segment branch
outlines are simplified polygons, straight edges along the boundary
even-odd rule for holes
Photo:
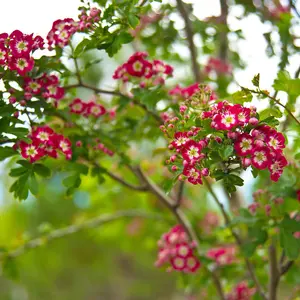
[[[157,115],[154,111],[148,110],[148,108],[143,104],[138,101],[138,100],[130,98],[117,91],[111,91],[98,88],[81,82],[81,83],[70,85],[64,87],[65,89],[80,88],[80,87],[83,88],[89,89],[99,94],[108,94],[114,96],[124,97],[127,98],[135,104],[140,107],[149,114],[153,116],[158,122],[162,124],[163,122],[159,115]]]
[[[292,118],[300,125],[300,122],[293,114],[289,109],[288,107],[283,104],[277,99],[274,97],[270,95],[266,92],[261,90],[254,90],[242,87],[242,89],[246,90],[255,94],[262,95],[269,98],[279,105],[279,106],[283,107]]]
[[[277,267],[277,257],[276,248],[273,242],[273,240],[271,244],[269,247],[269,267],[270,265],[269,272],[269,300],[276,300],[277,298],[277,289],[280,277],[279,271]]]
[[[264,292],[262,287],[259,282],[255,274],[253,266],[248,258],[244,258],[249,274],[251,278],[254,282],[258,291],[262,298],[263,299],[267,300],[267,299]],[[211,186],[205,177],[204,176],[203,180],[207,187],[210,193],[219,207],[224,218],[225,222],[226,225],[230,225],[230,219],[226,211],[225,210],[224,206],[219,200],[217,196],[213,190]],[[241,239],[237,233],[229,226],[228,226],[239,247],[241,248],[243,243]]]
[[[139,176],[145,183],[147,185],[148,189],[152,194],[156,195],[159,200],[173,213],[177,220],[184,228],[190,239],[196,243],[196,248],[199,255],[201,255],[199,240],[191,224],[187,218],[182,210],[178,207],[176,207],[176,203],[168,196],[144,173],[140,167],[137,167],[135,170]],[[226,298],[222,288],[220,280],[216,274],[205,266],[204,265],[205,270],[211,275],[219,296],[221,300],[225,300]]]
[[[128,188],[131,189],[138,191],[147,191],[147,187],[148,186],[144,185],[137,186],[127,182],[125,180],[118,176],[107,170],[106,171],[105,173],[114,180],[117,181]]]
[[[1,261],[5,258],[14,258],[18,256],[23,254],[26,250],[33,249],[42,246],[46,243],[59,238],[67,236],[85,229],[91,228],[95,228],[100,226],[123,218],[132,217],[138,217],[149,218],[159,220],[164,220],[161,216],[154,214],[148,214],[148,213],[136,210],[124,210],[126,211],[121,211],[111,214],[105,214],[86,221],[80,224],[73,225],[63,228],[55,230],[44,236],[34,239],[15,249],[3,254],[0,258]]]
[[[176,198],[175,206],[177,209],[180,205],[183,197],[184,187],[184,183],[185,185],[184,181],[181,181],[178,186],[178,190],[176,194]]]
[[[199,83],[201,80],[201,75],[199,66],[197,60],[197,51],[193,40],[194,34],[192,29],[192,25],[187,12],[185,8],[185,4],[180,0],[176,0],[178,9],[185,23],[185,27],[186,37],[188,41],[191,58],[193,72],[194,74],[195,81]]]

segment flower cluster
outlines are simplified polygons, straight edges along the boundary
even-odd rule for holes
[[[94,24],[100,21],[100,18],[101,10],[95,7],[91,8],[90,8],[89,12],[87,12],[87,9],[83,9],[80,14],[79,17],[78,28],[81,32],[82,31],[86,29],[90,29],[93,25]]]
[[[283,171],[283,169],[288,163],[282,152],[285,147],[285,139],[283,135],[267,125],[258,125],[259,121],[256,117],[256,113],[254,108],[247,108],[238,104],[234,105],[230,104],[226,101],[222,101],[212,107],[209,111],[203,112],[202,116],[205,120],[207,118],[212,119],[211,126],[217,130],[221,130],[228,131],[227,136],[234,141],[234,148],[237,156],[242,158],[243,166],[247,167],[251,165],[256,168],[262,170],[268,168],[270,172],[270,179],[277,182]]]
[[[29,100],[34,96],[41,96],[47,100],[49,99],[53,99],[57,101],[63,98],[64,94],[64,90],[59,84],[59,78],[55,75],[49,75],[45,73],[43,75],[37,78],[33,78],[27,77],[24,79],[24,83],[23,88],[25,92],[24,94],[24,98],[25,100]]]
[[[227,296],[226,299],[227,300],[251,300],[256,291],[255,288],[251,288],[249,287],[247,282],[243,281],[239,283],[238,283]]]
[[[193,253],[195,246],[195,242],[189,242],[188,236],[181,225],[175,225],[168,233],[164,234],[158,242],[159,249],[158,258],[155,264],[158,268],[165,264],[170,264],[170,267],[166,270],[171,271],[173,270],[185,272],[189,273],[193,273],[197,271],[200,267],[200,262],[197,257]]]
[[[200,221],[199,226],[201,228],[202,232],[208,235],[209,234],[217,227],[220,225],[220,218],[218,214],[216,212],[212,211],[208,211],[204,216],[202,220]]]
[[[117,68],[114,73],[113,79],[121,79],[124,83],[129,81],[133,83],[139,83],[140,87],[145,88],[143,87],[164,84],[166,77],[171,76],[173,72],[173,68],[169,65],[159,60],[153,60],[152,62],[146,59],[149,55],[145,52],[135,52],[127,61],[127,62]]]
[[[52,28],[51,29],[48,33],[47,35],[48,47],[50,50],[57,46],[62,48],[68,44],[71,37],[78,29],[78,23],[76,22],[71,18],[66,18],[64,19],[59,19],[53,22]]]
[[[187,180],[193,184],[202,184],[202,177],[210,175],[218,179],[224,178],[224,174],[228,174],[235,171],[236,167],[245,169],[250,166],[259,170],[268,169],[271,175],[271,180],[277,181],[281,175],[285,166],[287,166],[287,161],[282,153],[285,146],[285,140],[283,135],[264,123],[259,123],[259,116],[254,107],[248,108],[238,104],[234,105],[224,101],[214,104],[203,105],[203,99],[208,96],[201,91],[185,101],[179,108],[179,113],[178,117],[168,118],[160,128],[170,140],[169,149],[175,152],[166,162],[170,166],[170,170],[176,173],[179,180]],[[238,180],[237,185],[240,185],[241,180],[234,174],[226,179],[234,181]],[[228,186],[234,185],[233,181],[229,181]],[[199,127],[191,126],[196,123]]]
[[[232,264],[235,260],[236,252],[236,248],[233,246],[227,246],[225,247],[213,248],[207,251],[207,252],[206,256],[211,259],[215,261],[217,265],[227,265]]]
[[[31,139],[31,143],[27,143],[23,141],[18,142],[15,148],[19,148],[23,157],[30,160],[31,164],[32,163],[46,156],[54,158],[58,157],[59,152],[63,153],[67,159],[71,159],[72,155],[71,143],[69,139],[66,138],[62,135],[55,133],[50,127],[46,126],[41,126],[34,129],[28,137]]]
[[[232,69],[231,65],[230,65],[224,61],[218,58],[216,58],[210,57],[208,61],[206,67],[205,65],[204,71],[208,74],[209,74],[213,71],[217,73],[218,74],[230,74],[232,73]]]
[[[203,86],[198,84],[199,83],[195,83],[191,85],[184,88],[182,88],[178,85],[177,85],[172,89],[169,91],[169,95],[174,99],[179,100],[189,99],[191,97],[195,94],[200,92],[207,95],[207,97],[203,97],[203,104],[207,104],[210,101],[216,100],[217,96],[215,92],[210,89],[207,85]]]
[[[5,33],[0,34],[0,66],[6,66],[12,71],[16,71],[19,75],[24,76],[33,69],[34,65],[34,59],[32,58],[32,54],[35,50],[39,49],[43,49],[44,45],[43,38],[39,36],[33,37],[33,34],[23,34],[20,30],[15,30],[9,35]]]
[[[94,102],[95,101],[85,102],[80,99],[81,98],[77,98],[72,101],[69,106],[71,114],[72,113],[81,115],[85,117],[93,116],[95,117],[99,117],[105,114],[106,113],[106,109],[101,105]]]

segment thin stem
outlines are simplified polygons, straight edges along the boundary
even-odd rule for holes
[[[262,287],[259,282],[255,274],[253,265],[252,264],[248,258],[244,258],[245,260],[246,266],[248,270],[249,274],[251,278],[254,282],[258,291],[262,298],[263,299],[267,300],[267,299],[264,292]],[[230,219],[226,211],[225,210],[224,206],[219,200],[217,196],[213,190],[210,184],[204,176],[203,180],[207,187],[210,193],[219,207],[224,218],[225,222],[226,225],[230,225]],[[237,233],[229,226],[228,226],[239,247],[241,248],[243,244],[243,243],[241,239]]]
[[[95,228],[100,226],[123,218],[132,217],[138,217],[149,218],[159,220],[164,220],[161,216],[155,214],[151,214],[144,212],[136,210],[127,210],[123,211],[119,211],[115,213],[111,214],[103,214],[99,216],[92,219],[87,220],[80,224],[73,225],[63,228],[55,230],[46,235],[29,241],[23,245],[2,255],[0,258],[1,259],[8,257],[9,258],[14,258],[22,254],[27,250],[36,248],[43,245],[48,242],[63,237],[76,233],[84,229]]]
[[[282,276],[286,273],[287,273],[290,268],[291,268],[294,263],[294,261],[288,261],[287,263],[281,266],[280,275],[281,276]]]
[[[296,118],[286,105],[282,104],[279,100],[274,97],[270,95],[266,92],[261,90],[254,90],[242,87],[242,89],[243,89],[256,94],[262,95],[269,98],[279,105],[279,106],[283,107],[292,118],[300,125],[300,121]]]
[[[81,79],[80,71],[77,59],[74,56],[74,48],[72,44],[73,43],[70,43],[70,47],[72,51],[72,58],[74,62],[75,66],[76,73],[75,71],[75,73],[78,80],[79,84],[82,84],[82,77]]]
[[[267,300],[276,300],[277,298],[277,289],[280,277],[279,271],[277,267],[277,255],[276,248],[273,241],[269,247],[269,299]]]
[[[192,27],[191,21],[189,18],[188,12],[186,11],[185,4],[180,0],[176,0],[178,9],[185,23],[185,27],[186,37],[188,41],[191,58],[193,72],[195,80],[198,84],[201,80],[201,76],[200,69],[199,65],[197,61],[197,50],[193,40],[194,34]]]

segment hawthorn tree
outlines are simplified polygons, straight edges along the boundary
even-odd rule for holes
[[[294,286],[300,283],[297,260],[300,250],[300,173],[299,169],[300,147],[300,121],[299,114],[300,66],[294,75],[288,72],[290,60],[299,50],[299,38],[296,33],[300,17],[293,0],[285,7],[277,1],[232,1],[220,0],[221,14],[203,21],[194,16],[193,6],[180,0],[172,1],[109,1],[95,0],[91,3],[83,1],[76,20],[68,18],[56,20],[46,38],[17,30],[0,34],[0,76],[2,84],[0,106],[0,158],[6,162],[13,182],[9,190],[15,198],[22,201],[33,196],[39,198],[42,186],[58,174],[63,174],[61,181],[66,195],[70,198],[81,188],[82,178],[88,178],[105,187],[108,177],[138,200],[150,196],[163,205],[144,206],[143,202],[137,209],[115,210],[57,229],[47,228],[40,237],[25,239],[16,247],[2,246],[1,259],[4,272],[8,277],[16,257],[28,250],[84,229],[93,228],[123,218],[146,218],[154,225],[161,222],[161,236],[155,236],[158,242],[155,266],[177,273],[182,288],[188,297],[206,289],[208,299],[283,299],[279,287],[280,282],[290,272],[289,282]],[[239,86],[235,80],[235,70],[243,68],[247,65],[235,50],[234,44],[243,38],[243,31],[231,29],[229,20],[230,8],[238,6],[242,9],[241,18],[255,14],[270,30],[264,34],[267,44],[266,55],[279,58],[278,73],[272,87],[265,89],[260,85],[260,74],[253,74],[253,79],[248,86]],[[240,189],[244,184],[243,174],[250,171],[255,179],[252,199],[241,196]],[[92,68],[99,68],[112,75],[109,88],[103,85],[99,77],[93,77]],[[187,197],[197,204],[206,198],[215,204],[215,210],[208,203],[204,213],[198,211],[201,206],[190,206]],[[98,52],[107,53],[111,60],[121,62],[113,72],[109,60],[103,61],[96,56]],[[265,104],[265,109],[253,105],[253,98]],[[228,205],[218,195],[223,189]],[[184,25],[180,30],[175,22],[183,19]],[[297,287],[289,299],[297,299]],[[43,48],[48,50],[45,56],[39,53]],[[230,93],[230,85],[235,86],[235,92]],[[200,58],[206,60],[204,64],[199,64]]]

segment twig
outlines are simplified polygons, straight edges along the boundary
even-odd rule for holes
[[[194,77],[196,82],[200,83],[201,79],[201,75],[199,66],[197,60],[197,52],[196,47],[193,40],[194,34],[192,29],[192,25],[185,7],[185,4],[180,0],[176,0],[178,9],[185,23],[185,27],[186,37],[188,41],[191,58],[192,66]]]
[[[65,89],[80,88],[80,87],[83,88],[89,89],[99,94],[107,94],[115,96],[123,97],[127,98],[131,101],[136,105],[140,107],[149,114],[153,116],[159,123],[162,123],[162,120],[159,115],[155,113],[155,112],[148,109],[147,106],[139,102],[138,100],[130,98],[117,91],[111,91],[98,88],[81,82],[76,84],[70,85],[64,87]]]
[[[127,210],[123,211],[119,211],[115,213],[111,214],[103,214],[99,216],[89,220],[82,222],[84,223],[69,226],[67,227],[55,230],[44,236],[34,239],[15,249],[3,254],[0,258],[14,258],[22,254],[27,250],[31,249],[36,248],[45,244],[46,243],[56,239],[76,233],[84,229],[95,228],[100,226],[123,218],[132,217],[136,217],[151,218],[159,220],[164,220],[161,216],[155,214],[151,214],[144,212],[136,210]]]
[[[266,92],[261,90],[254,90],[242,87],[242,89],[246,90],[253,93],[260,95],[262,95],[269,98],[279,105],[279,106],[283,107],[292,118],[300,125],[300,121],[296,118],[286,105],[282,104],[279,100],[274,97],[270,95]]]
[[[138,191],[147,191],[147,187],[148,186],[144,185],[137,186],[127,182],[125,180],[118,176],[107,170],[106,169],[105,174],[106,174],[110,177],[116,181],[117,181],[123,185],[131,189]]]
[[[249,274],[251,278],[254,282],[258,291],[262,298],[263,299],[267,300],[267,299],[264,292],[262,287],[259,282],[255,274],[253,266],[251,263],[248,258],[244,258]],[[224,218],[225,222],[226,225],[230,225],[230,219],[226,211],[225,210],[224,206],[219,200],[217,196],[213,190],[210,184],[205,177],[203,180],[216,203],[219,207]],[[239,247],[242,247],[243,242],[242,241],[238,234],[229,226],[229,228]]]
[[[277,267],[277,257],[276,248],[273,241],[269,247],[269,296],[268,300],[276,300],[277,298],[277,289],[280,277],[279,271]]]
[[[72,58],[74,62],[75,66],[76,73],[75,71],[75,73],[79,83],[82,84],[82,79],[80,73],[80,71],[77,59],[74,56],[74,48],[72,44],[73,43],[70,43],[70,47],[72,51]]]
[[[297,9],[293,1],[294,0],[289,0],[289,4],[290,6],[298,17],[300,18],[300,14]]]
[[[288,261],[287,263],[281,266],[280,272],[280,276],[282,276],[291,268],[294,263],[294,261]]]

